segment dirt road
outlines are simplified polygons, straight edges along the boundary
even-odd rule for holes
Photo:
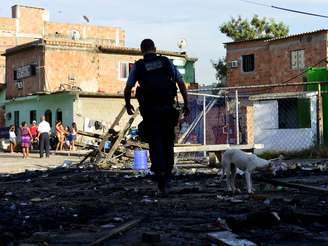
[[[75,156],[61,155],[52,155],[48,158],[39,158],[39,154],[31,154],[28,159],[23,159],[21,153],[6,153],[0,152],[0,173],[16,173],[23,172],[26,170],[45,170],[49,168],[53,168],[59,166],[63,164],[65,160],[69,160],[75,162],[79,161],[80,157]]]

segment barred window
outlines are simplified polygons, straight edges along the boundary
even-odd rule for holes
[[[251,55],[243,55],[242,58],[242,68],[243,72],[251,72],[255,70],[255,59],[254,54],[249,54]]]
[[[291,68],[294,70],[301,70],[305,68],[304,50],[296,50],[291,52]]]

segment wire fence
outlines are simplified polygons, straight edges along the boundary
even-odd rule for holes
[[[328,95],[326,91],[322,91],[318,82],[312,84],[312,89],[302,83],[295,83],[290,86],[281,85],[277,86],[246,86],[238,88],[220,88],[210,91],[193,91],[189,93],[189,105],[192,113],[180,123],[180,130],[177,141],[179,143],[183,143],[207,145],[248,145],[258,146],[256,152],[295,152],[304,150],[312,147],[320,143],[325,143],[325,139],[328,139],[328,110],[324,110],[328,105]]]

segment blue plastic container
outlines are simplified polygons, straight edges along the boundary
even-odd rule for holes
[[[148,169],[148,155],[146,150],[141,150],[138,149],[134,150],[134,164],[133,169],[138,170],[144,170]]]
[[[107,153],[108,153],[111,146],[111,141],[106,141],[104,145],[104,152]]]

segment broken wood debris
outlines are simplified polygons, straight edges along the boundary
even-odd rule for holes
[[[298,189],[303,191],[316,192],[326,194],[328,194],[328,189],[326,188],[318,187],[310,185],[306,185],[302,184],[292,183],[281,181],[274,179],[268,179],[260,178],[256,178],[257,181],[262,182],[263,182],[278,186],[282,186],[292,188]]]
[[[104,236],[98,239],[89,245],[90,246],[96,246],[103,245],[107,241],[114,236],[127,230],[133,227],[142,221],[142,219],[135,219],[130,221],[129,221],[123,224],[122,225],[115,228],[108,232],[107,235]]]
[[[218,232],[212,232],[207,234],[207,238],[212,242],[217,244],[221,246],[256,246],[256,244],[252,242],[245,239],[240,239],[239,236],[229,231],[222,231]]]

